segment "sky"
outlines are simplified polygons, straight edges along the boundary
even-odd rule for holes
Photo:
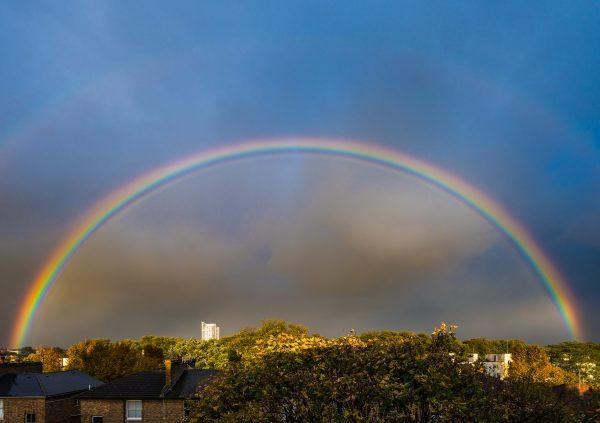
[[[586,339],[600,342],[600,61],[600,7],[597,2],[419,2],[297,1],[250,2],[8,2],[0,10],[0,345],[7,345],[24,295],[47,257],[95,202],[140,174],[190,154],[257,139],[311,136],[358,140],[406,153],[461,177],[497,201],[532,234],[563,274],[573,292]],[[428,332],[442,320],[458,323],[460,337],[516,338],[543,344],[571,338],[543,286],[514,248],[490,224],[449,195],[409,176],[346,160],[297,156],[255,159],[198,172],[141,201],[103,227],[77,252],[43,302],[28,338],[29,345],[67,345],[85,338],[133,338],[149,334],[198,337],[201,321],[218,322],[224,335],[269,318],[280,318],[307,325],[314,332],[329,336],[383,329]]]

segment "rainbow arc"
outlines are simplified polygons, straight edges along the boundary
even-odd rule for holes
[[[476,188],[458,177],[440,168],[416,159],[408,155],[372,144],[341,140],[309,138],[265,140],[222,147],[192,155],[153,170],[112,192],[93,206],[74,227],[70,233],[48,258],[31,285],[21,306],[13,329],[12,343],[15,347],[24,345],[36,315],[45,298],[65,267],[85,242],[107,222],[153,192],[194,172],[227,163],[259,157],[298,154],[339,157],[373,164],[411,175],[447,192],[460,201],[474,210],[504,235],[530,266],[557,308],[566,328],[574,339],[581,339],[582,332],[573,297],[565,280],[531,235],[496,202]]]

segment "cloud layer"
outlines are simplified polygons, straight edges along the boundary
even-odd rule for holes
[[[362,330],[389,328],[405,330],[428,330],[441,319],[452,319],[463,326],[466,334],[486,336],[482,329],[495,327],[494,333],[511,330],[514,336],[530,336],[538,330],[527,323],[515,327],[515,310],[529,309],[528,303],[550,304],[518,258],[487,223],[448,195],[411,178],[367,166],[322,159],[302,159],[291,172],[286,159],[264,159],[203,173],[155,195],[104,227],[75,257],[48,297],[35,323],[32,337],[44,343],[59,339],[68,343],[87,336],[132,337],[153,333],[197,337],[199,321],[217,321],[226,333],[273,316],[307,324],[315,331],[329,335],[341,335],[351,328]],[[297,186],[292,196],[278,188],[280,184],[287,186],[293,179]],[[550,307],[537,306],[551,322],[556,312]],[[544,336],[551,337],[563,333],[560,324]],[[521,290],[518,296],[506,298],[513,288]],[[504,311],[511,319],[499,318]]]

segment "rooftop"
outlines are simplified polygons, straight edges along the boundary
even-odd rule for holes
[[[179,399],[183,399],[191,397],[195,393],[198,386],[205,382],[212,376],[216,375],[218,371],[214,370],[186,369],[176,381],[171,389],[165,389],[165,385],[166,375],[164,370],[148,371],[144,371],[106,384],[81,394],[78,398],[111,399],[158,399],[162,398]]]
[[[0,397],[46,397],[64,395],[78,392],[102,385],[102,382],[84,373],[77,370],[69,370],[71,371],[43,373],[9,373],[0,375]]]

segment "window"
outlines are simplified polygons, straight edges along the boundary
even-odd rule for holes
[[[3,399],[0,399],[0,420],[4,420],[4,404]]]
[[[28,423],[35,423],[36,421],[36,414],[34,413],[26,413],[25,416],[25,422]]]
[[[103,417],[101,416],[93,416],[92,419],[92,423],[103,423]]]
[[[127,420],[142,420],[142,400],[128,400],[126,403],[126,416]]]

